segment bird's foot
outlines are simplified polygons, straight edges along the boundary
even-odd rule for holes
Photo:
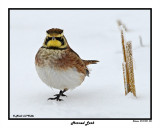
[[[53,98],[48,98],[48,100],[52,100],[63,101],[63,99],[60,99],[60,95],[58,93],[57,96]]]
[[[64,96],[68,97],[64,94],[63,93],[67,90],[62,91],[61,89],[59,93],[60,94],[57,94],[53,95],[57,97],[52,98],[48,98],[48,100],[52,100],[63,101],[63,99],[60,99],[60,96]]]

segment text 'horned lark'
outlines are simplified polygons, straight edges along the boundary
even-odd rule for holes
[[[67,96],[63,94],[63,93],[69,89],[72,89],[78,86],[83,82],[85,77],[89,75],[89,71],[87,67],[87,65],[91,64],[95,64],[100,61],[94,60],[84,60],[80,58],[78,54],[71,49],[64,35],[63,34],[63,30],[56,28],[52,28],[47,31],[47,35],[44,41],[43,45],[38,51],[36,55],[35,60],[36,70],[41,80],[46,84],[52,88],[58,89],[60,90],[59,94],[56,94],[54,98],[50,98],[47,100],[54,100],[61,101],[60,96]]]

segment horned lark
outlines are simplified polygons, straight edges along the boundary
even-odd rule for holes
[[[84,60],[80,58],[78,54],[71,49],[64,35],[63,34],[63,30],[57,28],[53,28],[46,31],[47,35],[44,41],[43,45],[38,51],[35,57],[35,60],[36,70],[40,78],[44,83],[52,88],[58,89],[60,90],[59,94],[53,95],[56,97],[47,99],[50,100],[54,100],[61,101],[60,96],[67,96],[63,94],[63,93],[69,89],[73,89],[81,84],[84,80],[86,76],[89,76],[89,71],[87,67],[87,65],[91,64],[95,64],[99,61],[95,60]]]

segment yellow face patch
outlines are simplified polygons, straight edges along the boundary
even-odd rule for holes
[[[62,49],[67,48],[67,44],[68,46],[67,42],[63,36],[60,36],[60,37],[48,35],[45,39],[44,44],[43,42],[43,47],[50,48],[57,48]]]
[[[48,40],[47,47],[59,47],[57,48],[61,47],[61,42],[57,40],[50,40],[49,42]]]

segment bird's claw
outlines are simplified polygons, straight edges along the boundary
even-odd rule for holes
[[[57,99],[57,101],[63,101],[63,99]]]
[[[66,97],[68,96],[63,94],[60,96],[66,96]]]
[[[52,100],[63,101],[63,99],[58,98],[60,97],[57,97],[53,98],[48,98],[48,100]]]

